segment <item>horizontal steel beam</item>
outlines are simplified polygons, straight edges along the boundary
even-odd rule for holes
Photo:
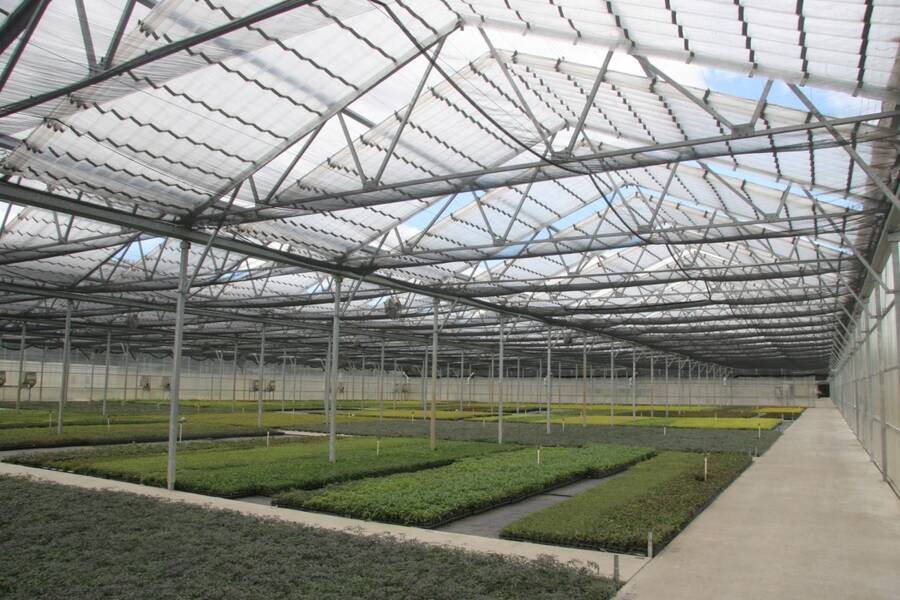
[[[290,217],[292,208],[299,215],[312,211],[335,210],[404,201],[418,194],[405,190],[426,189],[429,196],[513,186],[530,182],[621,170],[643,166],[742,154],[764,153],[768,154],[779,149],[771,144],[736,152],[728,142],[757,139],[763,140],[783,134],[812,131],[829,126],[841,126],[900,116],[900,109],[818,122],[814,121],[766,129],[743,131],[726,135],[598,152],[569,157],[559,157],[510,165],[506,164],[480,169],[339,191],[292,199],[282,196],[264,206],[230,211],[224,221],[229,224],[245,223]],[[861,143],[884,135],[879,131],[872,134],[853,137],[852,143]],[[218,222],[222,217],[220,213],[197,219],[198,224]],[[821,147],[838,147],[840,143],[830,138],[821,143]],[[701,152],[698,147],[727,144],[713,151]],[[666,152],[671,150],[684,151],[684,156],[674,157]],[[783,151],[795,151],[799,149],[793,143]],[[508,180],[496,176],[502,173],[512,173]],[[641,155],[649,155],[642,163],[635,158]],[[445,184],[443,189],[430,188],[433,184]],[[487,181],[477,181],[487,175],[493,176]],[[619,166],[612,162],[618,159],[625,161]],[[392,196],[378,193],[389,192]]]
[[[632,339],[619,335],[610,335],[598,327],[584,327],[578,323],[540,315],[525,310],[459,296],[453,292],[375,274],[368,269],[346,267],[338,264],[297,255],[222,235],[214,236],[160,219],[155,219],[23,186],[0,181],[0,199],[23,205],[36,207],[130,228],[136,231],[188,241],[204,247],[208,244],[212,247],[272,262],[362,281],[391,290],[402,291],[443,300],[490,312],[507,315],[518,318],[538,321],[552,327],[582,331],[589,334],[600,335],[629,344],[637,344]]]
[[[0,106],[0,118],[8,116],[79,91],[123,74],[145,65],[200,44],[223,36],[231,32],[244,28],[302,6],[310,4],[315,0],[286,0],[200,33],[149,50],[137,57],[91,75],[73,83],[17,101]]]

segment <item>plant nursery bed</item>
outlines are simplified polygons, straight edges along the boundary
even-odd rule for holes
[[[88,445],[123,444],[162,441],[168,439],[168,422],[135,424],[66,426],[62,433],[57,433],[55,428],[51,430],[33,427],[10,429],[0,429],[0,450],[17,450]],[[265,435],[267,430],[238,425],[196,423],[185,427],[183,431],[183,439],[207,439]]]
[[[346,414],[356,417],[367,418],[378,418],[382,417],[388,419],[425,420],[430,419],[430,411],[418,409],[386,409],[382,412],[375,410],[368,409],[364,411],[354,411],[351,409]],[[486,412],[465,411],[449,410],[436,410],[436,419],[443,420],[459,420],[478,417],[486,417],[491,416]]]
[[[476,598],[485,600],[534,599],[608,600],[616,592],[613,583],[587,568],[577,568],[547,559],[534,561],[425,545],[383,536],[361,536],[127,494],[74,488],[13,478],[0,478],[0,552],[5,558],[0,565],[0,597],[10,600],[48,599],[93,600],[100,598],[152,598],[162,600],[193,598],[315,598],[319,600],[344,600],[348,598],[426,598],[433,600]]]
[[[594,443],[599,443],[693,452],[741,452],[758,456],[765,452],[781,435],[777,430],[675,428],[623,426],[595,426],[567,425],[564,431],[560,424],[553,424],[549,434],[544,425],[511,421],[504,423],[504,439],[509,442],[530,446],[578,446]],[[338,423],[338,432],[350,435],[392,437],[428,437],[429,423],[424,421],[357,419],[346,423]],[[437,436],[442,440],[495,441],[497,437],[496,424],[467,421],[444,421],[437,424]],[[313,424],[304,428],[310,431],[327,431],[327,427],[321,424]]]
[[[122,416],[111,418],[108,426],[104,417],[101,425],[70,425],[65,417],[63,433],[57,433],[55,428],[29,426],[16,428],[0,428],[0,450],[8,450],[90,445],[154,442],[168,440],[168,417],[148,417],[146,422],[132,422],[136,417]],[[277,436],[279,428],[304,428],[325,425],[324,416],[306,413],[278,412],[267,412],[263,414],[262,426],[258,426],[258,416],[256,412],[198,413],[182,410],[181,438],[185,440],[198,439],[209,439],[267,435],[267,431]],[[348,423],[356,421],[349,417],[337,416],[337,423]]]
[[[651,449],[600,445],[574,448],[540,448],[541,462],[537,462],[538,449],[533,448],[486,456],[468,458],[444,467],[335,485],[311,492],[290,491],[277,495],[274,502],[281,506],[332,513],[364,519],[426,527],[435,527],[478,512],[522,499],[588,476],[601,476],[620,471],[652,455]]]
[[[427,440],[403,439],[344,438],[337,441],[337,461],[329,464],[327,440],[319,438],[295,439],[267,443],[257,439],[251,444],[212,444],[204,447],[188,446],[179,451],[176,478],[176,489],[231,498],[256,495],[270,495],[286,489],[313,489],[331,483],[444,466],[461,458],[512,450],[515,446],[499,447],[495,444],[476,442],[446,442],[432,452]],[[37,454],[13,457],[10,462],[157,486],[165,486],[167,457],[164,449],[158,447],[146,448],[137,451],[109,449],[51,454]]]
[[[636,466],[607,484],[581,493],[557,505],[529,515],[507,526],[500,534],[503,538],[637,554],[646,552],[648,532],[653,531],[654,547],[658,550],[668,543],[752,462],[745,454],[710,454],[707,480],[703,479],[704,455],[690,453],[665,452]]]

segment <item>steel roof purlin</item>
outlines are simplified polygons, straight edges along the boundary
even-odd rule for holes
[[[210,358],[219,342],[253,349],[264,324],[272,361],[288,349],[313,364],[324,356],[331,332],[335,277],[341,277],[342,338],[351,342],[341,361],[379,352],[385,342],[408,368],[429,345],[437,309],[442,346],[471,354],[472,369],[489,364],[503,322],[506,353],[537,362],[554,330],[554,356],[573,361],[639,348],[644,362],[657,354],[765,373],[825,373],[844,345],[867,286],[878,285],[879,261],[898,224],[900,156],[900,5],[889,1],[848,0],[830,14],[804,9],[649,0],[588,3],[577,0],[330,0],[175,4],[113,0],[102,10],[79,3],[41,2],[0,9],[0,335],[34,326],[33,343],[56,345],[71,305],[73,349],[103,347],[110,330],[149,354],[170,354],[178,302],[184,302],[185,353]]]

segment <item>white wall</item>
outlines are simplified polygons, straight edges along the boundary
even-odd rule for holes
[[[811,405],[815,398],[815,378],[735,378],[724,382],[718,378],[678,378],[676,369],[671,369],[668,386],[661,371],[652,383],[648,377],[639,377],[634,396],[636,403],[767,405]],[[252,382],[259,378],[257,366],[248,364],[235,375],[229,360],[222,365],[216,361],[198,362],[185,359],[182,377],[182,398],[192,400],[254,400],[258,397],[252,390]],[[342,400],[379,400],[382,387],[384,401],[430,399],[430,378],[411,377],[407,380],[401,373],[388,373],[381,379],[376,371],[341,371]],[[164,362],[132,359],[128,364],[113,364],[110,369],[109,398],[115,401],[123,399],[163,400],[168,396],[161,383],[170,375],[170,366]],[[554,377],[552,381],[552,402],[581,402],[585,392],[589,403],[609,403],[611,396],[617,404],[631,404],[632,389],[627,378],[617,377],[611,389],[609,379],[601,377],[578,379]],[[294,367],[288,363],[282,376],[282,365],[267,365],[265,380],[275,382],[275,391],[266,395],[269,400],[322,400],[324,387],[323,371],[316,369]],[[442,377],[438,381],[438,399],[443,402],[499,402],[500,387],[497,381],[481,377],[466,379]],[[69,400],[99,400],[103,397],[105,369],[101,358],[93,368],[87,360],[76,359],[70,367]],[[39,351],[28,351],[25,371],[37,372],[38,384],[31,392],[31,400],[58,401],[61,366],[56,355],[41,366]],[[547,402],[546,381],[533,378],[505,379],[505,403]],[[6,370],[7,383],[0,391],[0,401],[15,401],[19,366],[17,357],[0,360],[0,370]],[[149,378],[150,390],[137,389],[144,376]],[[27,401],[28,391],[22,389],[22,400]]]
[[[894,243],[891,256],[881,273],[881,280],[895,291],[889,292],[877,285],[865,300],[866,312],[859,316],[847,335],[848,340],[831,375],[831,396],[860,441],[896,491],[900,480],[900,366],[898,362],[898,340],[900,333],[898,329],[897,298],[900,287],[900,251]]]

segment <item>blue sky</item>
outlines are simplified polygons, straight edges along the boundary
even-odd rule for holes
[[[801,90],[822,112],[837,117],[852,116],[880,110],[879,102],[860,98],[855,98],[849,95],[804,85]],[[714,69],[704,69],[703,77],[707,86],[712,90],[754,100],[758,100],[767,79],[760,77],[751,77]],[[807,109],[785,83],[775,81],[768,95],[768,102],[804,111]]]

